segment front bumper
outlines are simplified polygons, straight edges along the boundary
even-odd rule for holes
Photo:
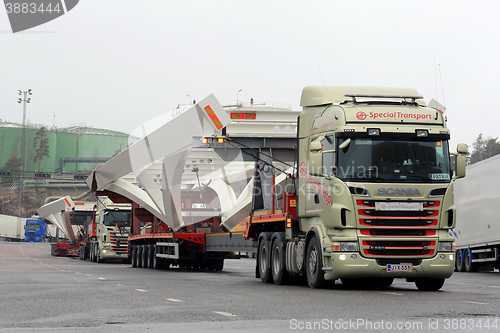
[[[323,257],[323,268],[326,280],[357,278],[405,278],[409,279],[424,278],[448,278],[453,274],[455,261],[455,257],[454,253],[448,252],[438,252],[436,257],[423,259],[420,265],[413,265],[413,272],[387,272],[386,267],[377,263],[376,259],[370,259],[362,257],[358,252],[335,252]],[[405,259],[394,259],[394,263],[404,263]],[[356,259],[351,258],[352,253],[357,255]],[[342,255],[346,256],[344,260],[340,259]],[[444,259],[441,259],[441,254],[444,254]]]

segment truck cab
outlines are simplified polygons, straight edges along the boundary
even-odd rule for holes
[[[90,257],[91,261],[100,262],[107,260],[117,259],[128,260],[128,238],[130,230],[130,225],[132,210],[131,205],[112,202],[110,198],[103,196],[98,197],[95,213],[95,217],[89,231],[89,237],[90,241],[89,245]]]

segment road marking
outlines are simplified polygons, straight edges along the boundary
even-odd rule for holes
[[[489,305],[489,303],[478,302],[470,301],[463,301],[461,302],[473,304],[485,305]]]
[[[170,298],[165,299],[172,302],[182,302],[184,301],[176,299]]]
[[[384,294],[395,295],[400,296],[404,295],[404,294],[392,292],[384,292]]]
[[[100,280],[105,280],[105,278],[99,277]]]
[[[93,276],[90,274],[86,274],[86,276],[91,277],[89,276]]]
[[[143,292],[147,292],[147,290],[141,289],[136,289],[136,291]]]
[[[446,282],[446,284],[450,284],[463,285],[469,286],[482,287],[497,288],[500,288],[500,286],[492,286],[484,285],[470,284],[466,283],[450,282]]]
[[[237,317],[237,315],[226,312],[214,311],[213,311],[214,313],[229,317]]]
[[[123,284],[116,284],[119,286],[123,286]]]

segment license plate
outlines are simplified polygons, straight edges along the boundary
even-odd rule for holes
[[[375,209],[379,211],[422,211],[423,209],[423,203],[419,203],[399,202],[375,202]]]
[[[412,264],[387,264],[386,269],[387,272],[412,272]]]
[[[121,254],[118,256],[123,257],[128,257],[128,254]]]

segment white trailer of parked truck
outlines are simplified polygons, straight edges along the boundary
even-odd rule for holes
[[[500,154],[487,159],[468,166],[467,171],[467,177],[456,182],[455,189],[455,194],[457,210],[457,221],[454,233],[456,240],[456,271],[476,272],[481,266],[500,269],[500,195],[498,191],[500,187]]]

